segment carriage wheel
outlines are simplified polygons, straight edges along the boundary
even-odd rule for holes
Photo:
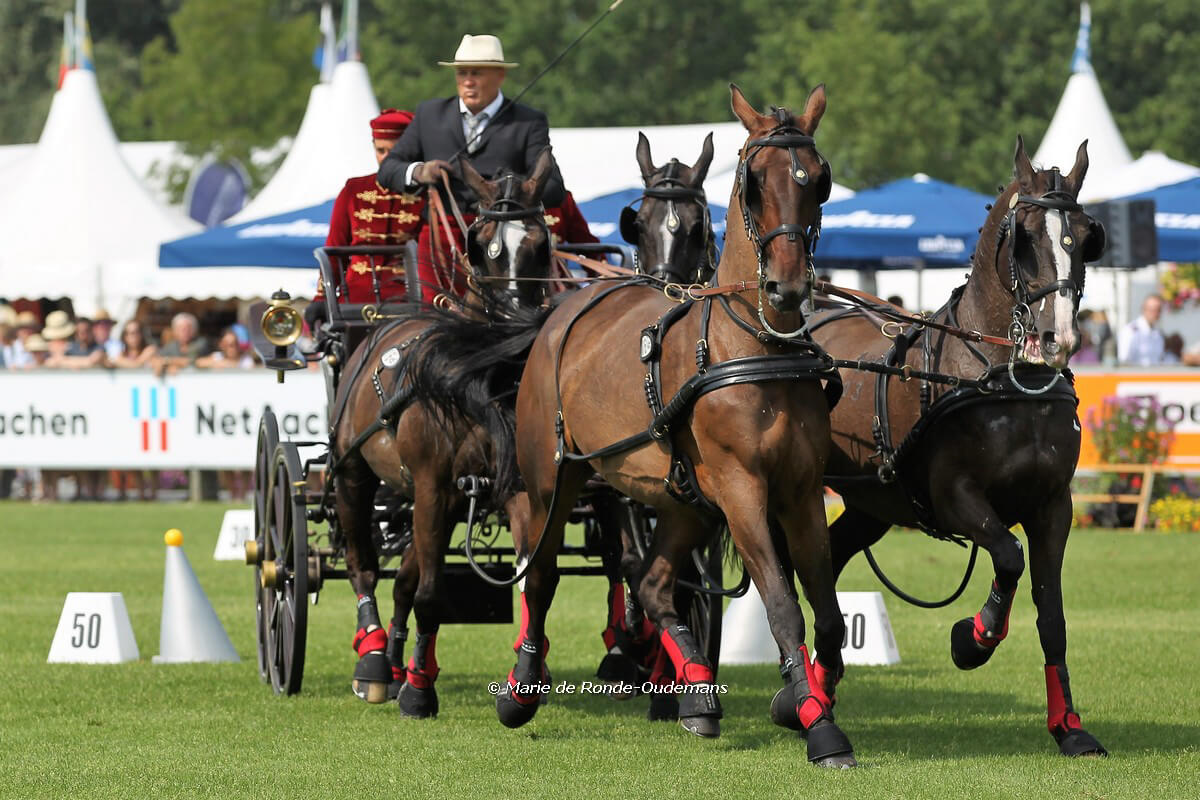
[[[260,420],[257,443],[254,476],[254,535],[259,554],[263,553],[266,540],[266,506],[269,501],[269,485],[274,453],[279,441],[277,418],[268,407]],[[260,679],[266,683],[269,679],[266,654],[266,632],[264,606],[265,602],[260,563],[255,565],[254,578],[256,609],[256,645],[257,663]]]
[[[685,613],[686,623],[695,636],[704,656],[712,666],[714,675],[718,673],[723,611],[723,597],[697,592],[691,592]],[[722,552],[721,540],[712,542],[700,551],[700,557],[708,574],[718,580],[723,573]],[[696,582],[700,581],[698,572],[692,568],[688,579]]]
[[[285,442],[277,445],[271,463],[269,491],[265,512],[265,542],[261,570],[263,574],[263,624],[266,636],[265,658],[272,686],[277,694],[295,694],[300,691],[303,673],[306,638],[308,595],[308,554],[304,494],[304,478],[296,444]]]

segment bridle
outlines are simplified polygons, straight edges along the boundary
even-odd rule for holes
[[[521,223],[522,238],[528,234],[531,223],[544,231],[549,242],[549,229],[546,223],[544,206],[541,202],[531,206],[524,206],[515,196],[518,184],[517,175],[508,172],[499,179],[502,183],[501,196],[486,209],[481,207],[476,218],[467,229],[467,246],[469,254],[481,252],[476,237],[478,227],[490,221],[496,223],[496,228],[485,251],[486,257],[492,261],[498,260],[503,252],[505,239],[505,227],[511,224]],[[516,260],[510,257],[507,277],[511,290],[516,291]]]
[[[1038,196],[1021,194],[1019,189],[1011,196],[1008,211],[998,230],[995,254],[997,266],[1005,239],[1009,238],[1008,255],[1010,287],[1014,300],[1008,338],[1014,342],[1009,361],[1009,373],[1016,387],[1027,394],[1040,394],[1048,391],[1061,376],[1061,369],[1057,370],[1056,378],[1040,390],[1031,390],[1021,385],[1015,378],[1014,367],[1028,333],[1038,334],[1036,320],[1032,312],[1033,304],[1054,293],[1071,298],[1073,307],[1077,311],[1083,288],[1082,281],[1077,282],[1074,277],[1060,278],[1034,291],[1030,290],[1016,257],[1018,225],[1017,212],[1020,206],[1042,207],[1048,213],[1057,213],[1061,224],[1059,243],[1068,255],[1072,255],[1078,244],[1069,227],[1068,213],[1083,212],[1083,208],[1064,187],[1061,173],[1056,167],[1050,169],[1052,180],[1051,189]]]
[[[827,182],[818,203],[827,199],[832,182],[830,165],[816,150],[814,138],[794,126],[782,121],[782,110],[775,110],[780,123],[763,137],[748,141],[737,169],[735,190],[741,206],[743,222],[747,237],[755,246],[757,262],[758,302],[758,320],[768,333],[780,339],[793,339],[805,334],[804,325],[794,331],[786,333],[777,331],[766,321],[764,306],[767,258],[766,248],[776,237],[785,236],[789,242],[800,241],[805,251],[808,270],[810,299],[815,276],[814,254],[821,230],[821,210],[819,205],[815,220],[808,226],[796,223],[782,223],[764,235],[760,233],[751,213],[748,200],[749,163],[765,147],[778,147],[787,149],[790,157],[790,177],[801,187],[807,186],[811,177],[799,162],[798,148],[811,147],[824,171],[822,179]]]
[[[703,230],[705,237],[703,252],[706,260],[697,264],[698,276],[673,274],[669,269],[656,271],[652,276],[668,281],[674,279],[688,283],[696,276],[702,283],[711,271],[715,260],[715,239],[712,229],[710,213],[705,192],[702,187],[692,187],[680,180],[678,174],[681,163],[676,159],[672,159],[663,168],[661,176],[652,180],[643,190],[642,196],[622,209],[619,220],[619,229],[623,239],[628,243],[637,246],[639,242],[639,231],[636,224],[638,212],[635,205],[649,198],[667,201],[665,225],[669,233],[673,235],[678,232],[681,222],[676,205],[677,201],[697,203],[701,209]],[[669,266],[673,263],[669,249],[663,256],[663,263]],[[640,265],[635,264],[637,272],[641,272]]]

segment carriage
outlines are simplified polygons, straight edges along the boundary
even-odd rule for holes
[[[309,605],[315,605],[327,582],[347,579],[346,544],[335,507],[337,479],[330,476],[331,442],[282,440],[275,415],[267,408],[259,422],[254,476],[255,537],[246,543],[246,563],[255,568],[257,659],[260,678],[278,694],[294,695],[302,689]],[[382,301],[376,277],[374,303],[345,302],[347,267],[352,257],[366,258],[373,276],[384,262],[404,264],[403,277],[409,296],[419,296],[415,275],[415,247],[407,246],[322,247],[314,252],[326,291],[324,299],[325,322],[318,348],[303,353],[298,346],[303,321],[285,293],[277,293],[262,313],[261,328],[251,336],[264,364],[283,380],[286,372],[318,364],[324,375],[330,417],[344,366],[354,350],[376,330],[393,320],[400,306]],[[488,505],[488,475],[457,475],[457,489],[470,499],[467,520],[453,534],[443,572],[442,622],[475,624],[509,624],[513,622],[514,547],[503,544],[507,520],[504,510]],[[696,554],[691,580],[696,589],[687,593],[687,617],[711,662],[716,664],[720,646],[721,598],[717,587],[722,566],[720,549],[714,546]],[[570,514],[579,534],[560,552],[568,557],[559,574],[599,576],[612,573],[601,560],[615,548],[595,515],[591,501],[600,493],[614,493],[600,481],[593,481]],[[385,564],[378,577],[396,579],[401,557],[412,538],[412,499],[380,486],[371,520],[374,543]],[[654,512],[624,499],[621,503],[640,550],[647,548],[654,526]],[[578,256],[627,258],[626,250],[614,245],[561,245],[563,251]]]

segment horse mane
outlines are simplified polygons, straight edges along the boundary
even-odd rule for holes
[[[503,501],[520,489],[516,460],[515,427],[516,391],[530,348],[553,307],[510,306],[499,293],[484,284],[468,289],[487,313],[471,315],[430,306],[421,307],[413,316],[427,323],[420,345],[404,362],[414,399],[446,423],[464,422],[482,427],[491,442],[492,496]]]

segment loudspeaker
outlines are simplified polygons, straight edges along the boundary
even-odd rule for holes
[[[1119,200],[1089,205],[1086,212],[1106,227],[1107,249],[1096,264],[1107,267],[1138,267],[1158,262],[1157,235],[1155,225],[1155,203],[1153,199]]]

